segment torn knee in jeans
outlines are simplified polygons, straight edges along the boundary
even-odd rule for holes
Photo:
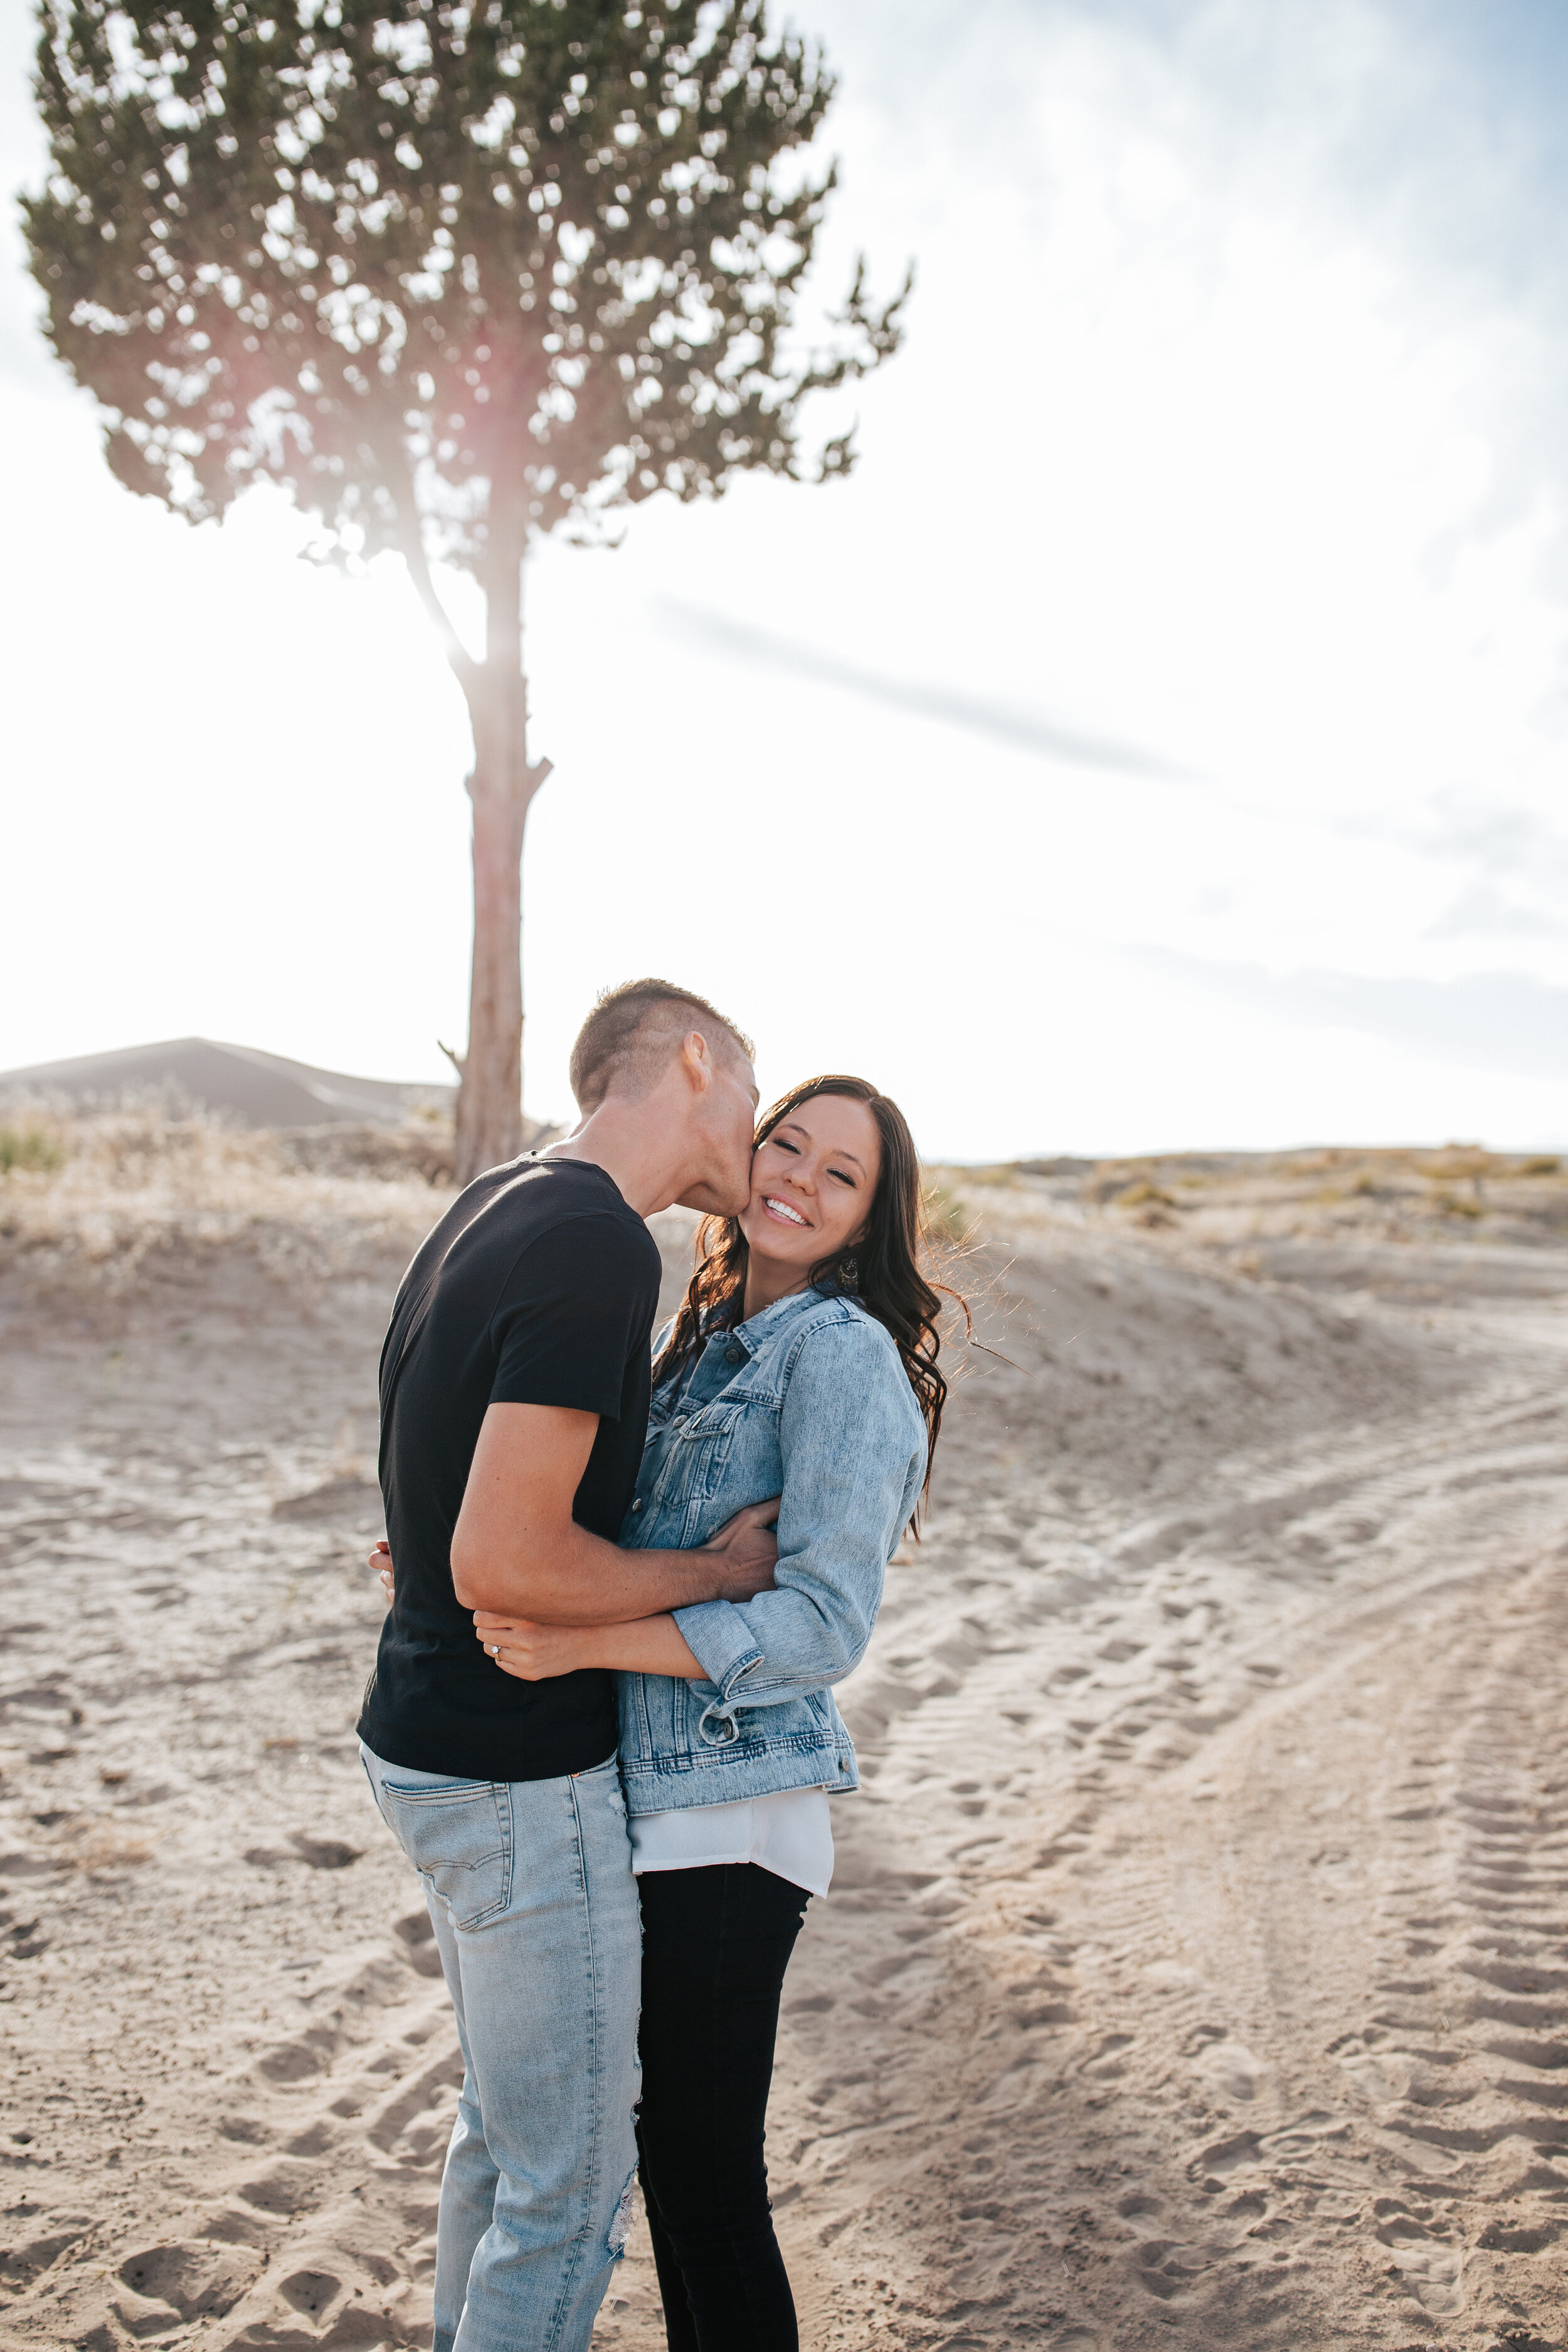
[[[608,2252],[617,2260],[624,2255],[631,2223],[633,2200],[637,2180],[637,2170],[635,2165],[622,2190],[609,2230],[607,2239]]]

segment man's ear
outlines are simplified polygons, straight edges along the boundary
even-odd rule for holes
[[[705,1093],[713,1082],[714,1064],[708,1042],[700,1032],[693,1030],[684,1037],[681,1052],[681,1065],[688,1080],[697,1093]]]

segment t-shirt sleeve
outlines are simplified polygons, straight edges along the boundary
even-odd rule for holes
[[[644,1349],[657,1296],[657,1261],[651,1239],[615,1215],[587,1214],[554,1224],[524,1250],[507,1282],[490,1328],[498,1356],[489,1402],[566,1407],[619,1419],[627,1362],[633,1352]]]

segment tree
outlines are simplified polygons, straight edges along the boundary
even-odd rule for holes
[[[36,88],[52,152],[47,186],[23,206],[55,350],[103,409],[108,461],[121,480],[199,522],[259,480],[281,484],[319,524],[318,553],[352,565],[399,551],[463,691],[471,720],[474,939],[468,1047],[458,1059],[458,1166],[461,1181],[521,1148],[521,862],[526,812],[550,765],[529,760],[521,649],[523,564],[531,541],[552,530],[592,543],[615,510],[666,489],[682,500],[718,496],[740,471],[828,478],[852,465],[848,435],[802,461],[799,411],[808,395],[865,374],[897,348],[908,286],[880,308],[868,298],[862,261],[825,351],[793,346],[794,310],[836,176],[789,166],[820,125],[834,83],[816,49],[767,26],[765,0],[44,0]],[[438,564],[468,570],[486,603],[484,656],[467,651],[438,592]]]

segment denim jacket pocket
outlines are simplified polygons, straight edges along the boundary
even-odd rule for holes
[[[407,1784],[384,1776],[381,1785],[390,1824],[416,1870],[445,1903],[455,1928],[477,1929],[506,1909],[510,1895],[512,1844],[509,1794],[502,1783],[458,1780]]]
[[[662,1516],[678,1507],[686,1515],[682,1541],[704,1539],[692,1534],[696,1520],[706,1522],[709,1507],[725,1481],[731,1459],[752,1407],[745,1398],[730,1397],[671,1422],[667,1435],[668,1451],[658,1504]]]

